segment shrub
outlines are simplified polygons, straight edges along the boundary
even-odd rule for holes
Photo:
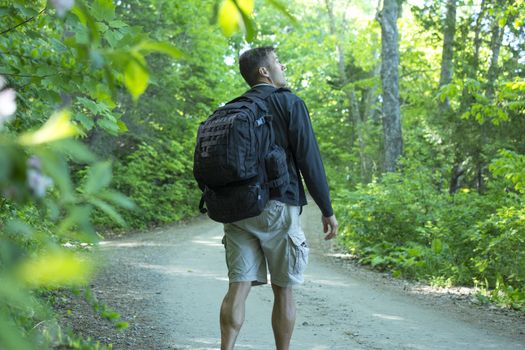
[[[488,288],[500,288],[507,295],[519,296],[524,287],[525,275],[525,211],[521,196],[505,190],[505,184],[494,178],[486,194],[480,194],[464,189],[453,195],[440,192],[435,185],[435,175],[427,168],[405,162],[403,170],[397,173],[388,174],[380,181],[376,181],[353,192],[342,192],[336,200],[342,228],[341,243],[348,249],[361,257],[361,261],[383,270],[391,270],[394,276],[401,276],[434,282],[472,285],[481,281]]]

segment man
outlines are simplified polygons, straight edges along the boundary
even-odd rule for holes
[[[220,315],[221,337],[221,350],[232,349],[244,320],[246,300],[252,285],[266,284],[266,267],[268,264],[274,296],[274,302],[272,314],[272,325],[277,350],[288,350],[294,326],[296,312],[292,291],[292,286],[303,282],[303,274],[308,258],[308,248],[299,220],[301,207],[307,204],[301,177],[303,177],[310,193],[321,210],[325,240],[329,240],[336,236],[338,225],[332,209],[325,172],[306,106],[302,100],[286,88],[285,66],[280,63],[272,47],[262,47],[246,51],[239,57],[240,73],[251,88],[250,93],[261,93],[268,89],[281,88],[266,99],[272,117],[276,143],[286,151],[290,183],[283,196],[270,195],[270,200],[262,213],[258,216],[224,225],[224,241],[229,277],[229,289],[222,303]]]

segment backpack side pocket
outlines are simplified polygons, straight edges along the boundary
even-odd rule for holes
[[[268,187],[271,189],[272,193],[278,196],[283,196],[290,182],[290,177],[289,175],[287,162],[286,153],[283,148],[275,144],[271,146],[271,147],[268,153],[265,158],[265,165],[268,178]]]

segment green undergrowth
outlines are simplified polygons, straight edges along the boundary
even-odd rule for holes
[[[358,255],[361,263],[370,265],[381,271],[390,271],[393,276],[423,281],[436,286],[450,286],[455,285],[474,286],[479,288],[478,301],[483,302],[493,302],[525,312],[525,210],[523,196],[502,179],[492,179],[486,192],[482,194],[465,188],[454,194],[438,190],[437,175],[422,166],[408,165],[403,171],[386,175],[382,180],[358,187],[356,191],[340,192],[336,200],[337,214],[341,224],[340,243],[352,253]]]

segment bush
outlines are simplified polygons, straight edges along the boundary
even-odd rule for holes
[[[463,189],[455,195],[439,192],[435,175],[428,169],[417,164],[405,163],[402,171],[385,175],[383,179],[361,187],[353,192],[344,192],[335,199],[342,228],[341,243],[348,249],[361,257],[361,261],[383,270],[391,270],[394,276],[402,276],[442,284],[482,285],[490,289],[498,289],[497,295],[513,295],[515,305],[523,293],[525,277],[525,211],[522,197],[512,192],[505,191],[505,184],[496,179],[491,180],[491,185],[485,195]]]
[[[152,224],[160,224],[173,222],[197,215],[200,192],[192,174],[192,160],[193,145],[188,141],[185,145],[177,141],[165,142],[160,141],[154,144],[144,142],[138,145],[137,150],[126,157],[124,161],[116,165],[115,187],[130,197],[137,205],[139,209],[133,212],[124,213],[124,218],[131,227],[142,227]],[[101,222],[107,226],[109,222]]]

